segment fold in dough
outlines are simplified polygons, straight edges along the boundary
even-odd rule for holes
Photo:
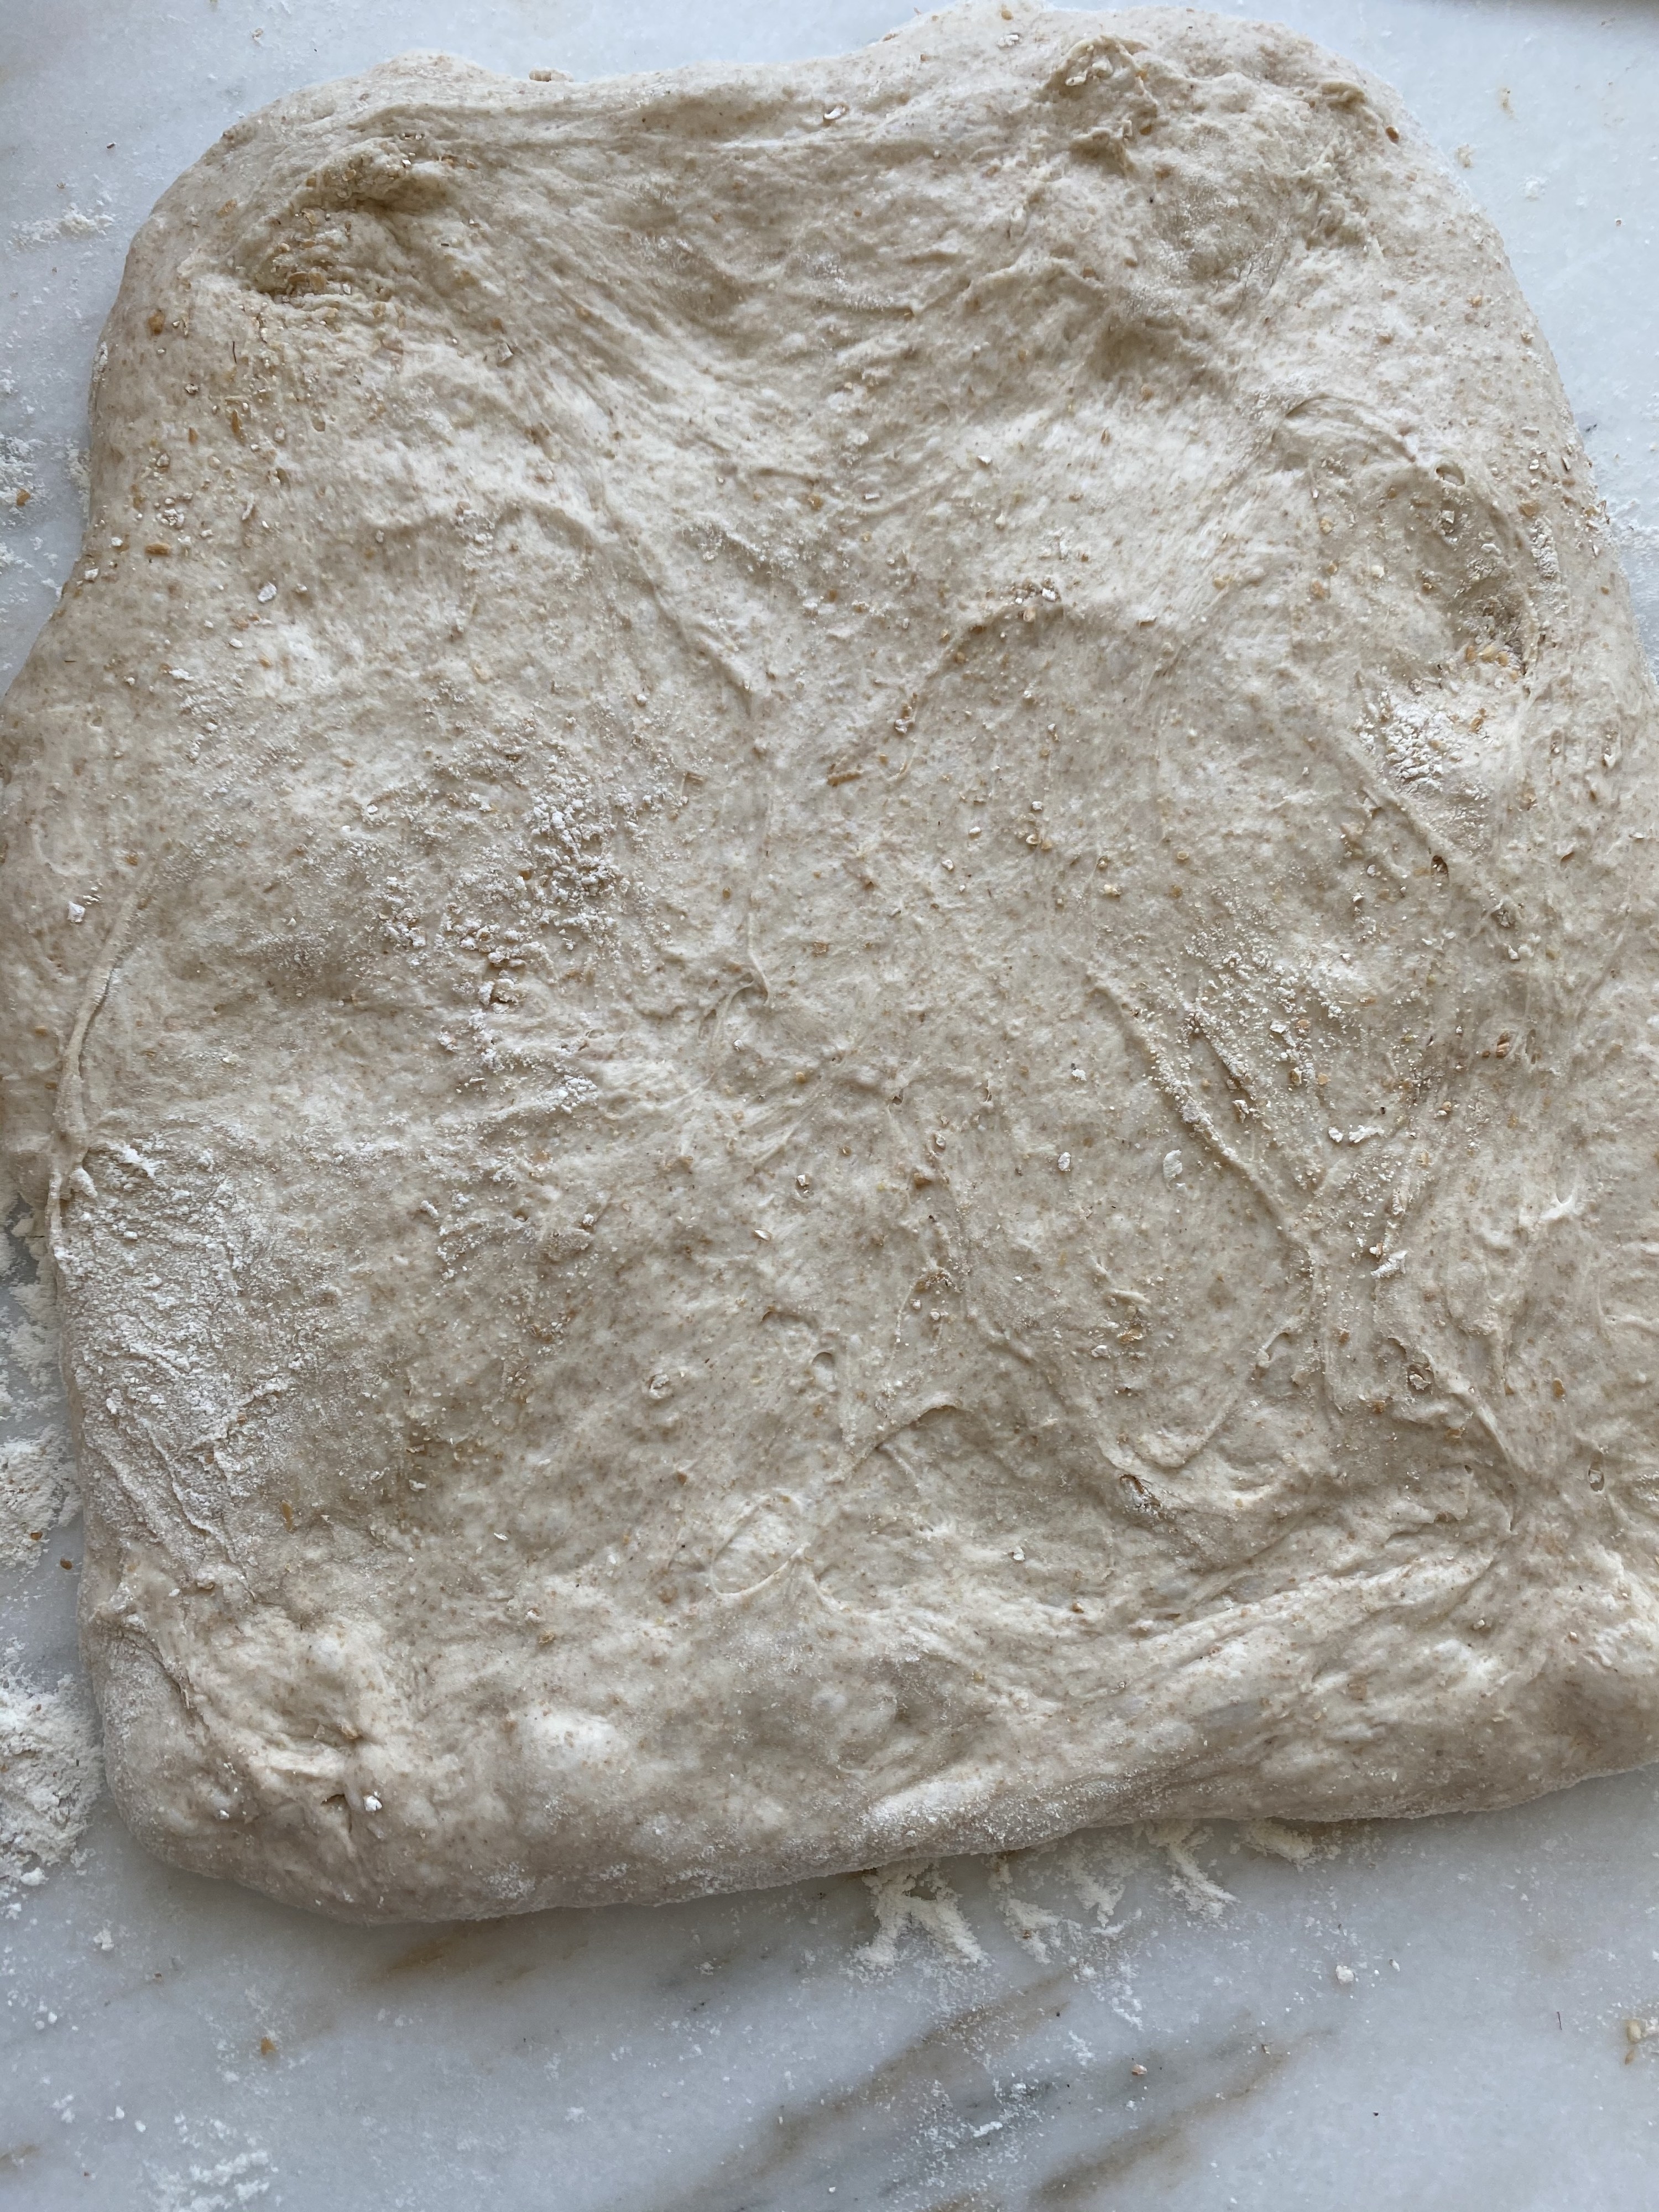
[[[447,1917],[728,1888],[1146,1816],[1404,1814],[1502,1803],[1657,1754],[1654,695],[1569,409],[1498,243],[1389,93],[1285,31],[1182,11],[1085,15],[967,8],[841,60],[576,83],[519,83],[422,54],[286,100],[228,132],[141,231],[100,351],[86,553],[6,707],[4,1134],[55,1271],[88,1528],[82,1627],[125,1817],[167,1858],[349,1917]]]

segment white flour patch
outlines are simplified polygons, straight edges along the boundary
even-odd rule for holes
[[[153,2212],[231,2212],[268,2194],[273,2169],[268,2152],[253,2148],[234,2154],[209,2166],[191,2165],[181,2172],[163,2172],[156,2176],[151,2199]]]
[[[896,1964],[900,1940],[907,1925],[913,1925],[946,1954],[979,1965],[986,1956],[961,1911],[957,1894],[930,1861],[907,1863],[872,1872],[862,1877],[873,1896],[878,1928],[875,1936],[858,1954],[860,1965],[884,1971]]]
[[[1054,1844],[961,1862],[984,1869],[988,1898],[1010,1931],[1045,1966],[1058,1954],[1092,1981],[1103,1968],[1116,1990],[1115,2009],[1138,2027],[1140,2015],[1127,1972],[1129,1957],[1139,1941],[1170,1920],[1169,1908],[1125,1905],[1133,1883],[1151,1880],[1191,1919],[1216,1923],[1241,1900],[1200,1863],[1199,1852],[1206,1844],[1280,1861],[1301,1873],[1315,1863],[1340,1856],[1352,1834],[1264,1819],[1250,1822],[1156,1823],[1110,1831],[1085,1831]],[[934,1863],[915,1860],[863,1875],[875,1899],[877,1934],[854,1953],[858,1964],[888,1968],[898,1964],[902,1932],[912,1923],[941,1949],[974,1963],[991,1963],[974,1923],[978,1917],[941,1878]],[[1055,1881],[1084,1908],[1079,1919],[1020,1893]]]
[[[32,464],[40,442],[6,434],[0,434],[0,515],[15,525],[38,489]]]
[[[81,1508],[73,1461],[67,1438],[60,1430],[49,1429],[33,1437],[0,1441],[0,1565],[21,1565],[42,1558],[44,1540],[52,1529],[74,1517]]]
[[[59,1405],[61,1395],[58,1360],[58,1334],[55,1298],[50,1281],[44,1275],[33,1281],[13,1282],[7,1286],[21,1317],[0,1324],[0,1346],[14,1389],[34,1411]]]
[[[1129,1855],[1120,1843],[1097,1838],[1078,1838],[1062,1851],[1060,1864],[1068,1883],[1085,1907],[1094,1913],[1098,1933],[1109,1937],[1121,1931],[1112,1917],[1124,1897],[1129,1877]]]
[[[1148,1842],[1163,1852],[1171,1869],[1169,1887],[1192,1914],[1212,1919],[1219,1918],[1227,1906],[1237,1902],[1235,1896],[1207,1875],[1199,1865],[1194,1851],[1208,1832],[1203,1828],[1185,1822],[1149,1824],[1145,1832]]]
[[[1012,1887],[1013,1877],[1011,1862],[1007,1857],[998,1857],[990,1863],[988,1882],[1006,1925],[1021,1942],[1028,1945],[1038,1960],[1046,1964],[1049,1955],[1044,1936],[1066,1925],[1060,1916],[1016,1895]]]
[[[1260,1855],[1279,1858],[1300,1870],[1317,1859],[1336,1856],[1341,1846],[1336,1841],[1271,1819],[1243,1824],[1241,1837],[1248,1847]]]
[[[0,1879],[33,1885],[45,1869],[63,1861],[77,1843],[102,1787],[102,1769],[90,1707],[79,1684],[71,1676],[62,1677],[54,1690],[29,1682],[15,1664],[0,1666]]]
[[[23,1215],[0,1238],[0,1362],[6,1379],[0,1385],[0,1419],[17,1413],[45,1421],[33,1434],[0,1438],[0,1565],[21,1565],[40,1558],[49,1532],[77,1513],[80,1504],[73,1455],[63,1423],[56,1309],[52,1285],[46,1278],[21,1279],[27,1255],[22,1231],[30,1223]],[[0,1220],[15,1210],[15,1193],[0,1187]]]
[[[37,250],[61,241],[78,241],[100,236],[109,230],[112,216],[103,210],[83,210],[71,203],[58,215],[13,227],[12,245],[18,251]]]
[[[64,1392],[58,1361],[58,1303],[50,1274],[33,1274],[27,1232],[34,1226],[32,1214],[20,1214],[0,1238],[0,1362],[8,1387],[0,1401],[0,1416],[20,1412],[61,1419]],[[0,1208],[8,1193],[0,1189]]]

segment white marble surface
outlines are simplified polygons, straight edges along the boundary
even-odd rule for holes
[[[1083,1852],[950,1865],[904,1897],[852,1876],[744,1899],[439,1929],[343,1930],[161,1868],[137,1850],[104,1802],[74,1863],[0,1890],[0,2207],[108,2206],[165,2212],[538,2207],[538,2212],[1308,2212],[1410,2204],[1424,2212],[1641,2207],[1658,2199],[1659,2048],[1629,2045],[1624,2021],[1659,2015],[1659,1768],[1493,1817],[1353,1830],[1301,1869],[1220,1826],[1187,1840],[1091,1838]],[[0,0],[0,678],[20,661],[75,553],[87,371],[128,238],[157,192],[233,118],[299,82],[353,70],[409,46],[442,46],[511,73],[550,64],[582,76],[697,58],[799,57],[852,46],[909,15],[903,0]],[[1558,357],[1612,510],[1651,653],[1659,653],[1659,10],[1615,0],[1291,0],[1278,13],[1395,81],[1501,228]],[[44,1565],[0,1573],[7,1662],[48,1686],[73,1670],[74,1526],[53,1534]],[[22,1379],[0,1437],[33,1435],[55,1417]]]

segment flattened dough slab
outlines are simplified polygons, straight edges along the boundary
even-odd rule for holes
[[[296,96],[237,126],[167,195],[137,241],[99,358],[90,534],[76,575],[6,704],[4,1137],[56,1269],[88,1528],[82,1626],[125,1817],[165,1856],[345,1917],[447,1917],[728,1888],[1151,1815],[1394,1815],[1500,1803],[1656,1755],[1653,695],[1571,416],[1498,242],[1388,92],[1284,31],[1172,10],[1092,17],[974,7],[836,61],[578,84],[515,83],[429,55]]]

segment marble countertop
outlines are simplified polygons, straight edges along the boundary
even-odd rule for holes
[[[344,1929],[161,1867],[130,1840],[105,1797],[57,1864],[0,1856],[0,2206],[384,2212],[489,2205],[549,2212],[1319,2212],[1340,2205],[1518,2212],[1650,2203],[1658,2133],[1659,1930],[1659,1768],[1499,1814],[1310,1834],[1273,1826],[1093,1835],[1046,1852],[848,1876],[743,1898],[436,1927]],[[354,70],[409,46],[442,46],[514,75],[550,65],[582,77],[702,58],[775,59],[847,49],[908,17],[904,1],[380,0],[9,0],[0,30],[0,682],[22,660],[77,548],[88,372],[128,240],[158,192],[233,119],[298,84]],[[1650,655],[1659,654],[1659,10],[1626,0],[1290,0],[1273,12],[1395,82],[1500,229],[1559,362],[1611,511]],[[72,1744],[82,1707],[72,1618],[81,1550],[74,1522],[46,1531],[36,1564],[0,1569],[0,1814],[46,1771],[42,1732]],[[51,1377],[49,1321],[21,1253],[0,1292],[11,1401],[0,1422],[0,1483],[47,1468],[63,1414]],[[53,1817],[67,1847],[87,1806]]]

